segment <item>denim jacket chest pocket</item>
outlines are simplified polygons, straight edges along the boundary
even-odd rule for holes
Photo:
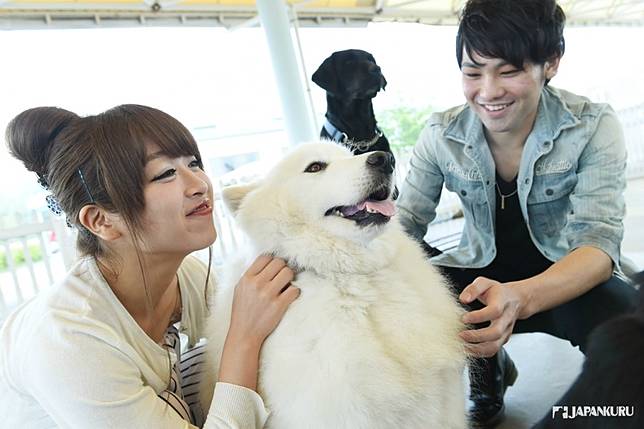
[[[531,227],[538,235],[543,234],[547,236],[552,236],[559,233],[565,226],[568,219],[568,215],[572,213],[572,209],[570,199],[570,195],[573,191],[577,183],[577,176],[572,166],[566,171],[539,175],[535,175],[533,179],[533,184],[527,199],[528,215]]]
[[[445,175],[445,186],[448,190],[457,194],[464,208],[464,213],[466,217],[469,213],[472,218],[472,225],[476,225],[480,227],[485,227],[489,226],[488,206],[487,202],[486,189],[478,174],[471,175],[471,180],[450,172]]]

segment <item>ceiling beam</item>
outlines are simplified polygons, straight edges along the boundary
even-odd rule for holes
[[[130,26],[134,25],[159,26],[179,25],[184,26],[223,26],[229,28],[239,28],[257,25],[257,10],[254,5],[230,6],[215,4],[185,4],[178,0],[142,0],[138,3],[81,3],[29,2],[13,3],[9,0],[0,0],[0,28],[16,28],[44,26],[64,28],[68,23],[71,29],[80,26]],[[394,0],[375,0],[367,7],[314,7],[306,0],[294,4],[300,25],[304,27],[317,26],[341,27],[346,26],[363,26],[370,22],[412,22],[436,25],[456,25],[462,0],[446,0],[443,8],[429,8],[429,4],[438,4],[434,1],[409,0],[399,4]],[[608,1],[603,8],[588,0],[570,0],[561,4],[567,9],[567,25],[627,25],[644,26],[644,2],[637,0]]]

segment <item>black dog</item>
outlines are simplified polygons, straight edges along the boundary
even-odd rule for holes
[[[326,90],[327,105],[326,120],[320,134],[322,138],[333,140],[346,146],[356,155],[372,151],[383,151],[391,153],[389,142],[377,125],[371,100],[387,83],[373,56],[366,51],[354,49],[335,52],[322,63],[311,78],[317,85]]]
[[[571,387],[556,404],[559,408],[544,417],[533,429],[548,429],[567,428],[590,429],[644,429],[644,271],[633,278],[634,282],[640,284],[640,303],[634,313],[618,317],[604,323],[595,329],[590,335],[586,357],[582,372]],[[584,410],[584,406],[612,407],[611,412],[619,413],[619,406],[627,416],[595,416]]]

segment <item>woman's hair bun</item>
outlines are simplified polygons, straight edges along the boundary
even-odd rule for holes
[[[16,116],[8,125],[6,131],[6,140],[10,153],[16,158],[23,162],[27,169],[34,172],[38,175],[40,184],[48,188],[47,178],[48,165],[52,144],[55,140],[57,135],[72,121],[79,118],[75,113],[56,107],[37,107],[25,111]]]

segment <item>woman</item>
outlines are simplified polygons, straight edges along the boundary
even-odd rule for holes
[[[276,326],[291,302],[299,295],[299,289],[289,286],[294,274],[282,260],[260,255],[237,283],[231,321],[211,409],[200,411],[196,398],[198,351],[181,362],[178,330],[186,334],[191,348],[200,338],[207,307],[205,298],[210,285],[209,268],[188,254],[211,245],[217,237],[212,216],[213,190],[202,166],[199,150],[189,131],[174,118],[156,109],[135,105],[122,105],[95,116],[82,118],[61,108],[41,107],[24,111],[10,122],[6,136],[11,153],[39,176],[39,182],[53,193],[47,198],[50,208],[67,216],[67,222],[78,229],[77,247],[82,257],[61,282],[39,295],[9,316],[0,333],[0,414],[6,427],[162,428],[223,427],[262,427],[268,414],[256,390],[259,351],[264,340]]]

